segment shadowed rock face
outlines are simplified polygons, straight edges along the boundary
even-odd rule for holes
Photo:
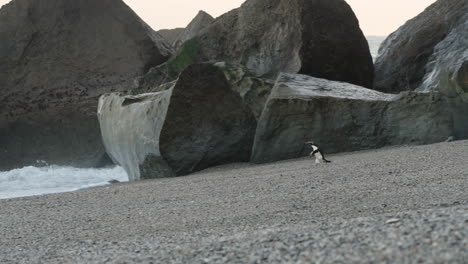
[[[350,7],[345,1],[341,0],[332,1],[328,0],[304,0],[299,2],[302,7],[301,13],[302,37],[302,45],[300,50],[301,66],[299,73],[330,80],[341,81],[371,88],[373,83],[373,60],[369,48],[368,43],[359,26],[359,23],[354,13]]]
[[[348,82],[368,87],[372,87],[373,79],[373,62],[367,42],[359,27],[359,23],[350,7],[343,0],[248,0],[239,8],[231,11],[218,18],[207,28],[199,32],[196,37],[184,42],[183,46],[179,48],[177,54],[165,65],[165,69],[152,72],[167,72],[173,81],[184,68],[194,62],[207,61],[226,61],[244,65],[254,74],[259,77],[274,78],[281,72],[300,73],[323,78]],[[146,85],[148,87],[156,87],[161,84],[160,77],[152,76],[145,80],[157,80]]]
[[[15,0],[0,9],[0,169],[6,169],[33,164],[38,160],[43,160],[51,164],[68,165],[89,167],[97,165],[105,152],[100,139],[99,126],[95,114],[96,104],[100,95],[107,92],[128,90],[135,77],[143,74],[150,68],[165,62],[171,54],[169,45],[120,0],[84,0],[78,1],[56,0]]]
[[[453,35],[452,31],[457,31],[457,28],[468,20],[468,5],[466,0],[439,0],[429,7],[422,13],[409,21],[395,32],[390,35],[380,47],[379,54],[375,64],[375,78],[374,89],[384,92],[396,93],[402,91],[412,91],[420,87],[428,73],[432,71],[433,66],[434,56],[441,53],[442,46],[447,44],[440,44],[446,40],[447,36]],[[460,43],[468,38],[466,31],[465,32],[458,30],[458,38],[451,37],[452,41]]]
[[[438,93],[421,93],[411,92],[398,95],[386,94],[345,83],[334,82],[302,75],[282,74],[278,79],[263,112],[258,124],[252,156],[252,161],[258,163],[269,162],[305,156],[312,151],[304,146],[305,141],[314,140],[328,153],[350,151],[381,147],[387,145],[410,144],[425,144],[444,141],[449,137],[455,135],[461,135],[468,136],[468,131],[460,127],[461,120],[456,118],[457,115],[468,115],[468,107],[454,104],[452,100]]]
[[[117,94],[105,95],[101,97],[98,112],[104,143],[111,158],[126,169],[131,180],[182,175],[224,163],[249,161],[257,120],[272,87],[268,82],[250,76],[244,67],[223,63],[203,63],[192,65],[182,72],[178,80],[166,91],[135,96],[121,96]]]
[[[234,162],[249,161],[256,125],[256,121],[252,112],[244,102],[239,94],[233,91],[223,72],[215,66],[208,64],[199,64],[188,67],[180,77],[173,91],[165,122],[160,137],[160,150],[164,159],[175,171],[176,175],[182,175],[216,165]]]

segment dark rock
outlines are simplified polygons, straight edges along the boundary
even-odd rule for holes
[[[33,164],[37,160],[43,160],[50,164],[81,166],[87,167],[96,165],[103,160],[105,153],[102,143],[95,111],[99,95],[107,92],[128,90],[136,76],[140,76],[151,68],[166,61],[172,52],[169,45],[120,0],[85,0],[77,1],[55,0],[15,0],[0,9],[0,169],[6,169]]]
[[[275,78],[280,72],[299,73],[371,87],[373,82],[373,63],[368,44],[359,27],[359,23],[350,7],[343,0],[248,0],[239,8],[229,12],[218,18],[211,25],[178,49],[177,55],[168,62],[166,71],[173,80],[188,65],[195,62],[206,61],[226,61],[246,65],[248,69],[258,77]]]
[[[233,90],[224,73],[220,68],[209,64],[197,64],[189,67],[183,72],[173,90],[164,125],[160,135],[160,150],[164,159],[177,175],[183,175],[194,171],[198,171],[216,165],[234,162],[249,161],[256,125],[256,121],[253,113],[243,101],[241,96]]]
[[[152,92],[157,92],[165,90],[171,87],[169,83],[173,82],[177,79],[178,75],[174,74],[175,73],[170,72],[170,68],[168,67],[168,63],[164,63],[160,65],[152,68],[145,74],[136,78],[135,79],[134,85],[131,90],[131,94],[135,95]],[[178,57],[174,57],[170,59],[171,61]]]
[[[175,28],[173,29],[164,29],[156,31],[159,34],[165,39],[167,43],[173,44],[177,39],[181,33],[186,29],[182,28]]]
[[[439,0],[428,8],[422,13],[409,21],[388,37],[380,47],[379,54],[375,64],[375,80],[374,89],[385,92],[396,93],[402,91],[412,91],[420,87],[424,80],[424,76],[430,72],[432,67],[431,58],[434,56],[434,52],[439,52],[437,46],[446,39],[447,36],[459,26],[467,21],[468,5],[466,0]],[[457,33],[460,40],[468,38],[466,31]],[[464,46],[466,50],[468,46]]]
[[[117,180],[116,180],[111,180],[107,182],[110,184],[116,184],[121,182]]]
[[[199,11],[197,15],[176,39],[173,43],[174,48],[177,49],[184,43],[188,40],[192,39],[198,35],[215,21],[215,20],[212,16],[207,13],[203,11]]]
[[[198,61],[203,61],[197,55],[197,51],[198,45],[193,45],[194,41],[190,41],[184,50],[179,52],[172,57],[168,62],[150,69],[145,75],[137,77],[132,93],[137,94],[151,92],[157,92],[168,88],[167,86],[161,87],[159,86],[176,80],[183,69],[189,65]],[[177,37],[173,40],[171,42],[176,50],[181,47],[181,45],[199,34],[210,25],[214,22],[214,18],[205,12],[201,10],[197,15],[185,29],[180,30],[158,31],[166,35],[178,33]],[[172,38],[172,36],[168,36],[167,39]]]
[[[249,161],[258,117],[271,89],[270,83],[250,76],[243,67],[224,63],[203,63],[192,65],[182,72],[177,82],[172,84],[170,88],[158,93],[150,93],[134,96],[122,96],[118,94],[112,94],[101,96],[98,113],[105,146],[110,157],[125,168],[131,180],[183,175],[217,165],[227,163]]]
[[[304,142],[311,140],[316,142],[328,153],[351,151],[376,148],[388,145],[411,144],[425,144],[445,141],[449,136],[459,133],[453,112],[468,116],[468,108],[453,109],[451,99],[438,93],[428,93],[406,92],[399,95],[386,94],[350,84],[325,80],[302,75],[282,74],[278,79],[272,91],[258,124],[252,157],[252,161],[258,163],[269,162],[305,156],[311,151],[305,148]]]

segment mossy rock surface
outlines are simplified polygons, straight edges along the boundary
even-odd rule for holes
[[[167,64],[169,69],[169,75],[174,78],[177,78],[182,71],[190,65],[196,62],[199,58],[199,43],[195,38],[184,43],[183,47],[177,52],[175,56],[170,59]]]

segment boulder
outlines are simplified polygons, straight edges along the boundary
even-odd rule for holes
[[[436,45],[433,52],[428,61],[426,68],[426,73],[423,79],[423,83],[417,90],[426,92],[437,91],[451,97],[459,97],[468,104],[468,13],[466,13],[464,22],[453,29],[447,37]]]
[[[207,13],[203,11],[199,11],[197,15],[183,31],[179,34],[177,38],[172,42],[175,49],[177,49],[184,43],[188,40],[189,40],[195,37],[212,24],[215,20],[212,16]]]
[[[0,169],[7,169],[34,164],[39,159],[51,164],[89,167],[98,165],[105,154],[95,110],[100,95],[108,92],[129,90],[134,78],[143,74],[149,69],[166,61],[173,51],[168,44],[120,0],[82,0],[78,1],[56,0],[14,0],[0,9]]]
[[[460,132],[454,114],[468,115],[468,108],[454,109],[452,99],[435,92],[430,93],[406,92],[396,95],[383,93],[346,83],[325,80],[303,75],[289,74],[281,74],[278,79],[273,89],[258,123],[252,156],[252,162],[261,163],[301,157],[311,153],[304,145],[305,141],[314,140],[328,153],[332,153],[376,148],[388,145],[409,144],[426,144],[444,141],[448,138]]]
[[[448,45],[440,43],[446,42],[447,36],[453,35],[452,31],[459,36],[452,39],[460,44],[468,38],[467,33],[456,29],[462,24],[467,22],[468,5],[466,0],[438,0],[419,15],[406,23],[384,41],[379,50],[379,54],[375,64],[375,78],[374,89],[384,92],[397,93],[403,91],[413,91],[420,87],[428,73],[432,71],[434,58],[441,53],[441,48]],[[464,49],[468,49],[467,45]]]
[[[124,167],[132,180],[183,175],[217,165],[227,163],[249,161],[258,117],[271,89],[270,84],[259,79],[249,76],[248,72],[241,66],[222,63],[193,64],[184,70],[177,81],[171,84],[163,92],[142,94],[137,96],[123,96],[118,94],[104,95],[100,98],[98,113],[104,143],[109,156],[117,163]]]
[[[159,69],[155,72],[165,72],[173,81],[184,68],[194,62],[207,61],[226,61],[238,64],[246,65],[249,70],[258,77],[270,78],[275,79],[280,72],[301,73],[327,79],[348,82],[368,87],[372,87],[373,79],[373,60],[370,53],[368,43],[351,8],[342,0],[248,0],[240,8],[232,10],[218,18],[208,27],[184,43],[163,70]],[[151,82],[145,87],[156,87],[162,82]],[[160,80],[160,77],[153,76],[142,79]]]
[[[465,16],[464,22],[457,27],[442,41],[435,47],[433,55],[430,58],[426,68],[427,72],[423,79],[423,84],[416,90],[423,92],[439,92],[450,98],[452,103],[451,107],[454,111],[454,118],[456,125],[456,130],[455,139],[463,139],[468,138],[468,116],[465,111],[460,111],[460,109],[468,109],[468,16],[468,12]]]

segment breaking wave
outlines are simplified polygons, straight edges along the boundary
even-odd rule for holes
[[[54,193],[59,193],[75,191],[82,189],[110,184],[109,181],[116,180],[120,182],[124,182],[128,181],[128,176],[122,167],[116,167],[97,169],[81,169],[69,167],[50,166],[48,167],[26,167],[4,172],[0,172],[0,199],[40,195]]]

